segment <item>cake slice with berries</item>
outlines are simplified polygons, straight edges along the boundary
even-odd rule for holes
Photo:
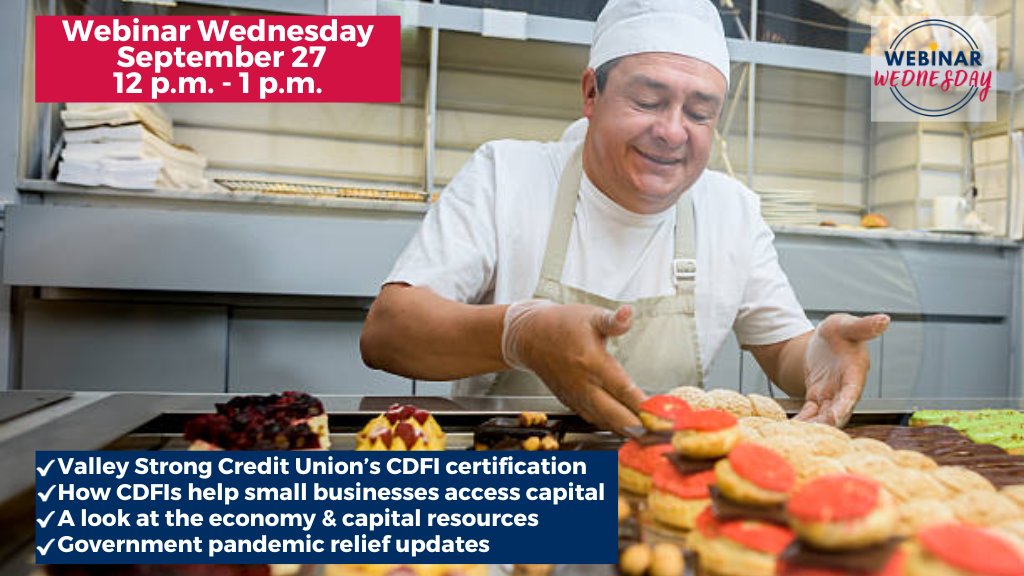
[[[446,435],[429,412],[410,405],[394,404],[384,413],[371,420],[356,436],[356,450],[396,451],[444,450],[446,443]]]
[[[320,400],[306,393],[289,391],[282,394],[237,396],[226,403],[216,403],[216,414],[199,416],[186,423],[184,435],[190,443],[189,450],[327,450],[330,446],[330,440],[327,415]]]

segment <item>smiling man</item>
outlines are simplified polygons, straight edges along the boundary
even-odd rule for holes
[[[790,394],[808,398],[799,417],[839,425],[845,423],[862,392],[870,360],[864,343],[887,329],[889,318],[832,315],[813,330],[778,263],[771,232],[760,216],[757,196],[737,181],[707,169],[716,125],[728,93],[729,58],[719,14],[707,0],[610,0],[597,21],[588,66],[581,78],[584,117],[558,142],[495,141],[482,145],[447,187],[394,268],[371,310],[360,342],[365,362],[372,367],[424,380],[456,380],[453,395],[553,395],[594,424],[614,430],[639,423],[635,413],[644,396],[684,385],[699,385],[731,329],[773,381]]]

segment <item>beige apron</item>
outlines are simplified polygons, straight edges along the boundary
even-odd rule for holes
[[[664,272],[672,275],[676,290],[675,294],[641,299],[629,303],[634,309],[632,329],[624,335],[607,339],[607,350],[624,368],[635,383],[647,393],[660,393],[682,385],[703,386],[703,373],[695,317],[694,289],[696,280],[695,222],[691,195],[684,195],[677,203],[674,258],[671,269]],[[533,296],[562,304],[585,304],[613,310],[624,304],[565,284],[561,282],[582,176],[582,144],[576,148],[561,175],[539,283]],[[486,394],[498,396],[548,396],[551,392],[535,374],[525,371],[508,371],[500,373]]]

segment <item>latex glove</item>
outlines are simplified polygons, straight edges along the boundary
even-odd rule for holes
[[[862,395],[870,365],[870,359],[866,342],[880,336],[888,328],[890,321],[888,316],[881,314],[860,318],[847,314],[833,314],[826,318],[813,333],[806,347],[804,367],[806,390],[805,404],[795,419],[823,423],[841,427],[847,423],[856,404]]]
[[[502,345],[505,362],[512,368],[533,371],[561,402],[597,427],[621,432],[624,426],[640,426],[636,412],[645,395],[631,380],[621,365],[606,351],[605,344],[607,338],[624,334],[631,328],[633,309],[626,305],[613,312],[595,306],[572,304],[562,306],[546,300],[530,300],[511,304],[505,313]]]

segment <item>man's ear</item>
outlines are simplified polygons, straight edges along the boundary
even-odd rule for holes
[[[583,101],[582,112],[583,116],[589,118],[592,112],[595,100],[598,96],[595,71],[591,68],[587,68],[583,73],[581,77],[581,86]]]

